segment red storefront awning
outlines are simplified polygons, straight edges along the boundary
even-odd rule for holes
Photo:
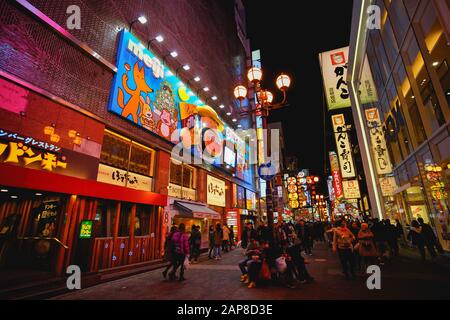
[[[0,185],[19,188],[33,189],[58,193],[72,194],[97,198],[123,201],[137,203],[165,206],[167,205],[167,196],[160,194],[151,192],[132,189],[100,182],[52,173],[40,170],[25,168],[17,166],[4,164],[0,164]]]
[[[200,203],[193,203],[181,201],[175,201],[175,205],[180,209],[185,211],[192,215],[192,217],[197,218],[202,218],[221,219],[221,215],[217,212]]]

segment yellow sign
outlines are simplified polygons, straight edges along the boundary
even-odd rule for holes
[[[207,202],[208,204],[217,206],[222,207],[226,207],[225,182],[212,176],[208,175],[207,176]]]
[[[344,197],[347,199],[356,199],[360,198],[360,194],[359,185],[357,180],[343,180],[342,183],[344,193]]]
[[[34,150],[30,147],[21,142],[18,143],[14,142],[7,143],[0,143],[0,156],[5,156],[1,162],[8,163],[23,164],[25,167],[34,163],[39,163],[41,168],[44,170],[51,171],[58,167],[65,169],[67,167],[67,163],[63,161],[65,161],[65,157],[58,159],[57,155],[47,152],[43,152]]]

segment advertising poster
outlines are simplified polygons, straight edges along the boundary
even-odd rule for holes
[[[342,184],[344,192],[344,197],[347,199],[356,199],[360,198],[360,194],[359,185],[357,180],[345,180],[341,182],[343,183]]]
[[[207,203],[211,205],[219,206],[220,207],[224,207],[226,206],[225,199],[225,181],[221,180],[209,175],[207,175]]]

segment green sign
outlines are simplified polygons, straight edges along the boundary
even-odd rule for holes
[[[84,220],[81,222],[80,235],[79,237],[83,239],[89,239],[92,237],[93,221],[91,220]]]

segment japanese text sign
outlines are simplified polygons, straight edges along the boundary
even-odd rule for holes
[[[367,122],[367,126],[369,131],[371,143],[371,147],[375,161],[376,167],[378,174],[388,174],[392,172],[392,168],[388,152],[384,135],[382,128],[378,110],[377,108],[372,108],[370,109],[366,109],[365,112]]]
[[[226,205],[225,185],[225,181],[221,180],[209,175],[207,175],[207,204],[223,207],[227,206]]]
[[[352,150],[349,139],[347,128],[345,123],[345,119],[343,114],[332,115],[332,121],[335,138],[337,149],[337,153],[339,161],[342,178],[350,178],[355,177],[355,170],[353,162]]]

